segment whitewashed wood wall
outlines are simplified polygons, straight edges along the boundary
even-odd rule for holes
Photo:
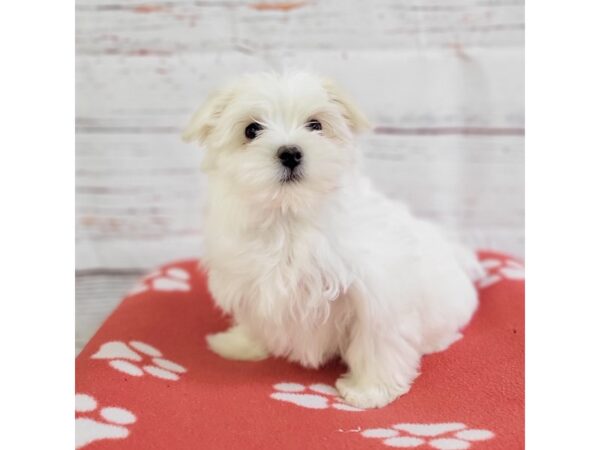
[[[99,314],[94,294],[110,274],[135,273],[174,258],[200,255],[202,250],[201,208],[205,181],[199,170],[200,149],[180,143],[179,131],[209,91],[227,79],[249,71],[292,67],[307,68],[337,78],[355,97],[377,128],[362,138],[368,170],[376,182],[389,195],[406,200],[417,213],[442,223],[472,245],[523,254],[524,188],[524,82],[523,71],[524,9],[522,0],[347,0],[277,1],[177,0],[149,2],[108,0],[76,0],[76,122],[78,315]]]

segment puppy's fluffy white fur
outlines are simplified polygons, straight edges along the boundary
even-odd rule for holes
[[[204,264],[208,272],[210,290],[218,306],[234,317],[231,329],[207,337],[209,347],[223,357],[240,360],[258,360],[273,354],[315,369],[339,354],[349,370],[335,384],[343,398],[352,405],[365,408],[383,406],[408,391],[418,373],[421,355],[444,350],[461,337],[460,329],[468,323],[477,306],[477,296],[472,281],[481,271],[474,254],[445,238],[434,226],[412,216],[405,206],[382,196],[361,173],[359,153],[353,135],[369,127],[366,117],[333,82],[308,73],[248,75],[212,95],[192,118],[183,135],[185,140],[201,141],[207,150],[202,165],[208,176],[208,201],[205,219],[206,250]],[[279,146],[294,144],[304,153],[296,181],[285,182],[285,169],[276,155]],[[254,121],[263,127],[254,140],[245,137],[245,128]],[[322,123],[322,130],[313,130],[305,125],[312,119]]]

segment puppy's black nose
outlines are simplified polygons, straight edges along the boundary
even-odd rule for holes
[[[299,147],[294,145],[285,145],[287,146],[282,146],[277,150],[277,155],[280,160],[282,165],[289,168],[289,169],[293,169],[301,163],[302,153]]]

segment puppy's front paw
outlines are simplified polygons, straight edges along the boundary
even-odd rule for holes
[[[350,376],[342,376],[336,382],[336,388],[345,401],[353,406],[361,408],[377,408],[385,406],[410,390],[410,387],[396,387],[387,385],[382,383],[372,382],[366,380],[358,382]]]
[[[268,351],[259,343],[251,339],[240,326],[235,326],[224,332],[208,335],[206,339],[209,348],[215,353],[227,359],[246,361],[258,361],[268,357]]]

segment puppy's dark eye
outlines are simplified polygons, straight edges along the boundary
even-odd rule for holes
[[[245,129],[245,135],[248,139],[252,140],[255,139],[258,134],[263,128],[261,125],[255,122],[251,122]]]
[[[318,131],[322,130],[322,126],[320,122],[318,120],[314,119],[306,123],[306,126],[309,130],[314,131]]]

